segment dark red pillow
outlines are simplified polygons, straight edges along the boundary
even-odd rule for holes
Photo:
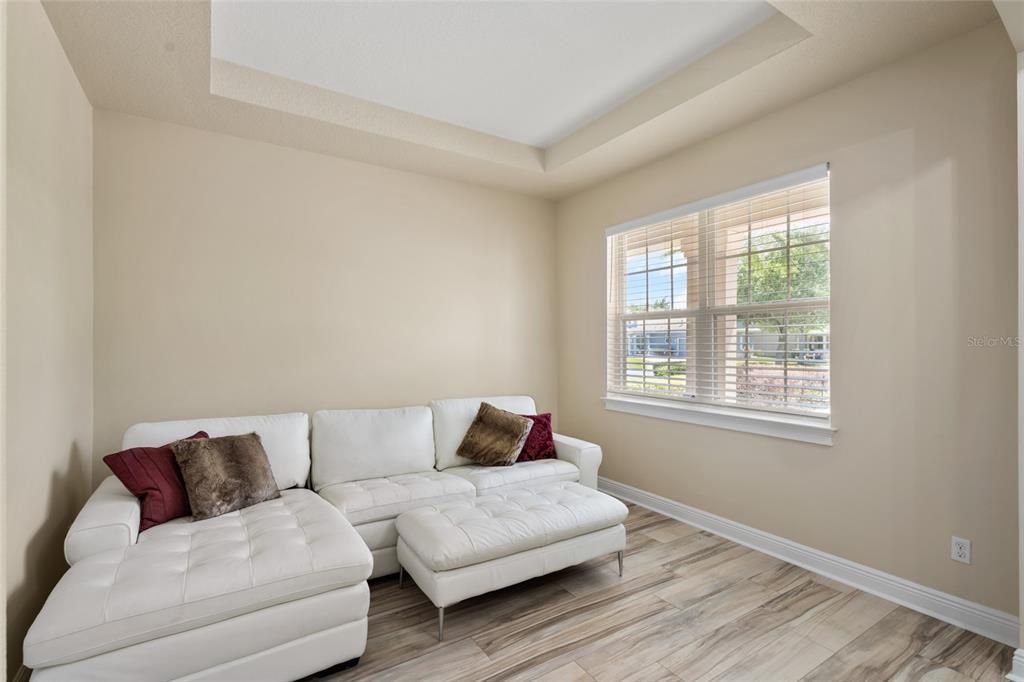
[[[553,439],[551,412],[537,415],[520,415],[531,420],[533,424],[523,448],[516,461],[520,462],[551,458],[556,458],[555,446]]]
[[[141,506],[140,532],[170,520],[192,514],[183,478],[171,447],[167,444],[160,447],[136,447],[105,456],[103,461],[132,494],[139,498]],[[199,431],[188,439],[207,439],[208,433]]]

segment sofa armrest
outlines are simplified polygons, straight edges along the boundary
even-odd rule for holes
[[[65,557],[69,565],[100,552],[128,547],[137,541],[141,516],[141,506],[139,500],[127,490],[115,476],[108,476],[93,493],[77,516],[65,538],[64,547]]]
[[[598,482],[598,470],[602,460],[602,451],[599,445],[557,433],[553,435],[557,458],[570,462],[577,466],[580,471],[580,484],[596,489]]]

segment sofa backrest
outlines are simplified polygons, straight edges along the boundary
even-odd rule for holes
[[[124,433],[122,448],[160,446],[191,435],[199,431],[204,431],[212,437],[247,434],[254,432],[259,435],[271,465],[278,487],[282,489],[305,485],[310,472],[309,419],[305,412],[275,415],[200,419],[142,423],[133,425]]]
[[[436,469],[441,470],[456,466],[472,464],[471,460],[458,456],[456,452],[477,413],[482,402],[487,402],[498,408],[519,414],[536,414],[536,407],[533,398],[528,396],[496,396],[486,397],[450,399],[432,401],[429,405],[433,414],[434,432],[434,443],[436,455]]]
[[[364,409],[317,411],[313,417],[312,440],[312,481],[314,490],[318,491],[326,486],[349,481],[370,479],[432,470],[434,466],[434,446],[431,410],[424,406],[386,409]]]

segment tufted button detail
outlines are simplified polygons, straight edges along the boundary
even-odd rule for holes
[[[559,482],[578,482],[580,470],[570,462],[557,459],[543,459],[524,462],[519,462],[507,467],[472,465],[454,467],[444,470],[444,473],[461,477],[472,483],[480,495],[508,492],[511,488],[524,486],[537,487]]]
[[[474,499],[445,503],[408,511],[397,518],[398,535],[428,567],[436,571],[449,570],[507,556],[621,524],[629,513],[624,504],[612,497],[573,482],[563,481],[530,488],[517,488],[498,494],[483,495]]]
[[[471,483],[460,477],[432,470],[381,478],[347,482],[326,486],[319,491],[322,496],[333,504],[354,524],[361,524],[395,517],[402,512],[421,506],[451,501],[471,499],[477,494]]]

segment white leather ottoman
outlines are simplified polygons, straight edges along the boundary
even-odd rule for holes
[[[499,589],[607,554],[618,553],[620,577],[625,539],[624,521],[628,513],[626,506],[610,496],[574,482],[559,482],[533,488],[523,488],[467,500],[419,508],[401,514],[397,521],[398,538],[397,553],[401,568],[400,581],[407,571],[439,610],[438,639],[443,639],[444,608],[468,598]]]

